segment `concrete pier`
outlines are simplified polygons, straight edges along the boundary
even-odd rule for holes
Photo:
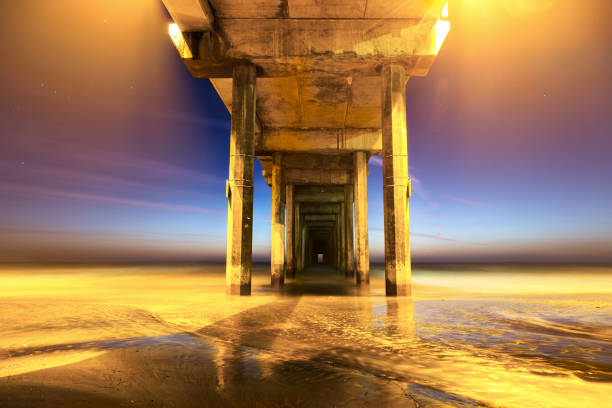
[[[261,0],[253,3],[240,0],[163,0],[175,23],[170,32],[183,63],[194,77],[209,79],[232,115],[228,183],[227,289],[232,294],[250,295],[253,215],[253,163],[256,156],[263,168],[263,177],[271,188],[271,286],[281,287],[286,277],[302,273],[307,266],[322,262],[366,289],[370,280],[367,187],[369,157],[382,155],[383,169],[386,293],[390,296],[410,295],[410,247],[408,205],[410,182],[408,174],[405,85],[410,76],[426,76],[450,28],[446,0],[335,1],[329,4],[315,0]]]

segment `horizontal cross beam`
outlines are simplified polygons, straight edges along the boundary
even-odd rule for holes
[[[285,128],[264,128],[262,132],[257,136],[255,149],[257,155],[278,151],[288,151],[306,153],[337,153],[359,151],[365,151],[378,156],[382,150],[382,134],[380,129],[364,128],[315,128],[307,129]]]

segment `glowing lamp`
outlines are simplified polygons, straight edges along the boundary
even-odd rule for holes
[[[448,34],[450,30],[450,21],[448,21],[449,14],[448,13],[448,3],[446,3],[441,13],[440,19],[438,19],[434,27],[435,45],[434,54],[437,55]]]
[[[441,18],[448,19],[449,15],[448,14],[448,3],[446,3],[441,13]]]
[[[192,54],[186,42],[185,41],[181,31],[177,24],[172,23],[169,26],[168,32],[177,50],[182,58],[192,58]]]

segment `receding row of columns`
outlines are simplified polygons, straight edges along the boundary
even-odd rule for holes
[[[343,199],[338,202],[312,201],[296,201],[294,196],[287,200],[286,215],[293,214],[291,225],[287,215],[286,256],[287,262],[286,266],[287,276],[290,271],[301,271],[316,259],[316,253],[324,253],[325,263],[332,265],[349,277],[354,276],[353,223],[353,185],[341,186]],[[287,185],[286,189],[288,198],[301,186]],[[295,256],[301,252],[304,256]]]
[[[356,284],[367,285],[370,279],[367,207],[368,152],[353,152],[352,184],[343,185],[344,198],[340,203],[328,204],[295,201],[296,185],[285,183],[282,152],[274,152],[272,160],[271,259],[271,287],[282,287],[286,275],[292,277],[316,260],[317,250],[326,254],[326,260],[348,276],[355,276]],[[410,181],[408,176],[405,98],[406,75],[402,66],[392,65],[382,68],[382,146],[385,236],[385,274],[387,295],[410,295],[410,262],[408,200],[410,193]],[[251,289],[254,154],[256,78],[254,65],[239,64],[234,67],[233,81],[229,179],[227,183],[228,215],[226,280],[229,293],[248,295]],[[331,217],[321,217],[327,213]]]

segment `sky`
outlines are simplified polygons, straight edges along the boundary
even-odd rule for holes
[[[100,0],[87,2],[28,0],[0,2],[0,261],[178,261],[223,260],[225,256],[227,204],[224,192],[228,170],[230,115],[207,79],[193,79],[181,62],[166,31],[170,19],[161,2],[154,0]],[[406,88],[409,162],[413,186],[410,208],[412,257],[416,262],[612,262],[612,254],[612,27],[607,21],[612,5],[608,0],[451,0],[449,9],[452,28],[427,78],[410,78]],[[381,157],[373,157],[369,162],[368,201],[370,251],[373,262],[384,259]],[[256,162],[253,251],[255,260],[269,259],[271,193]]]

